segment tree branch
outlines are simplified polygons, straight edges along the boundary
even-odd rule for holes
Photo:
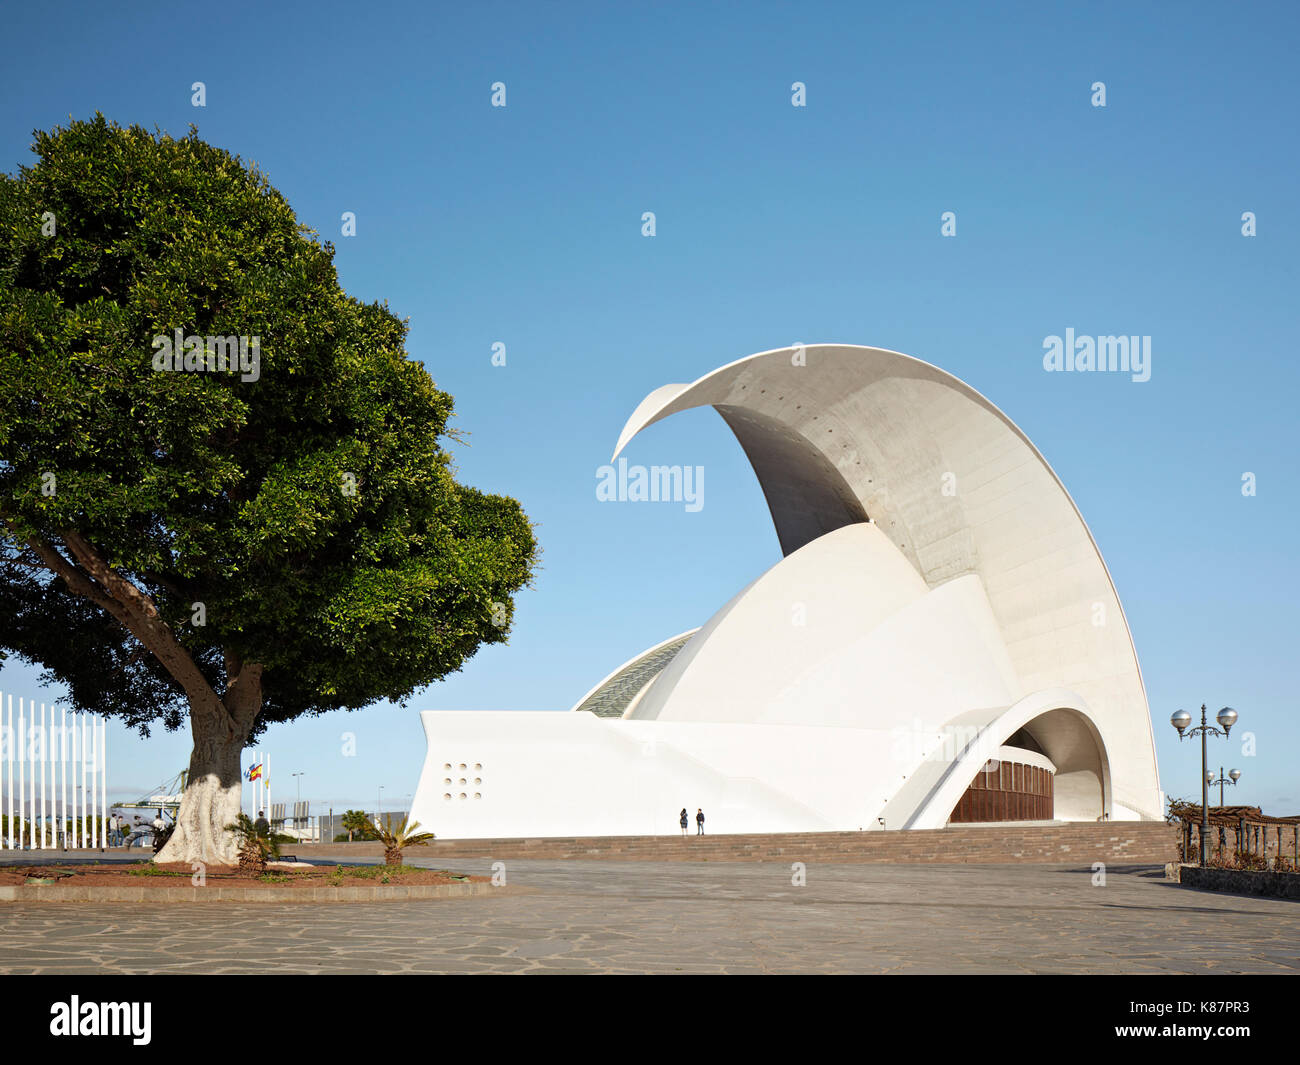
[[[231,732],[238,725],[193,660],[161,617],[151,598],[112,568],[92,544],[78,533],[64,530],[61,535],[75,561],[68,560],[50,543],[36,536],[26,541],[48,569],[63,579],[69,590],[90,600],[113,616],[153,654],[187,694],[194,712],[219,716]]]

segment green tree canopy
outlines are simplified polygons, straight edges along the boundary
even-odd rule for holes
[[[407,696],[459,668],[482,644],[506,640],[516,592],[530,580],[538,545],[517,501],[458,484],[447,449],[452,400],[405,351],[406,325],[380,303],[361,303],[340,289],[330,243],[320,244],[256,167],[190,134],[180,139],[96,119],[36,134],[36,164],[0,178],[0,647],[43,666],[81,708],[118,717],[146,732],[153,722],[174,730],[189,715],[198,741],[219,734],[240,745],[271,722]],[[161,339],[178,333],[203,344],[188,351],[192,371],[156,368]],[[235,371],[215,369],[226,338],[244,338],[244,364]]]

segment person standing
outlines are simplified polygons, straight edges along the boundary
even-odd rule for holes
[[[679,821],[682,834],[685,837],[688,833],[688,828],[689,822],[688,813],[686,808],[682,808]]]
[[[697,826],[697,835],[705,835],[704,830],[705,816],[702,811],[702,808],[697,808],[696,820]]]
[[[270,826],[264,815],[264,811],[259,810],[257,818],[254,825],[257,835],[263,837],[269,836],[270,832]]]

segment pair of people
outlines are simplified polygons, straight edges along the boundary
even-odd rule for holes
[[[120,846],[126,843],[129,833],[129,824],[126,818],[119,814],[113,814],[107,820],[107,842],[110,847]]]
[[[704,830],[705,816],[702,811],[702,808],[698,808],[695,820],[697,824],[697,835],[704,835]],[[680,814],[679,822],[683,836],[686,836],[689,824],[687,809],[683,808]]]

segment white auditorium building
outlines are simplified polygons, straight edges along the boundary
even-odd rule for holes
[[[677,812],[704,808],[710,831],[730,833],[935,828],[954,822],[1156,820],[1164,813],[1149,712],[1131,633],[1101,552],[1069,494],[1032,442],[990,401],[942,369],[894,351],[847,345],[811,345],[752,354],[687,384],[666,384],[641,401],[619,437],[615,458],[644,427],[682,410],[711,405],[735,433],[765,493],[783,555],[696,629],[671,636],[610,672],[567,712],[423,712],[428,752],[411,815],[441,838],[661,834],[678,832]]]

